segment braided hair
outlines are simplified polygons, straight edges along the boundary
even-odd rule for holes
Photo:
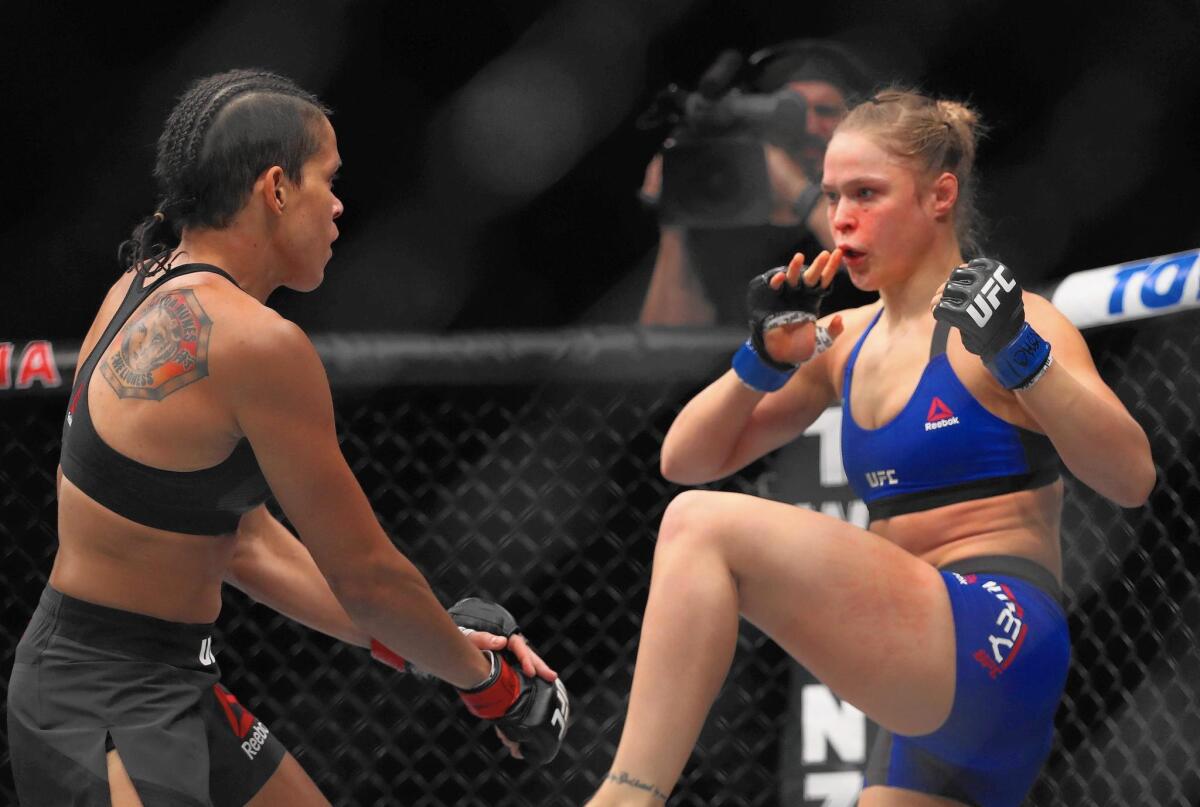
[[[974,166],[978,140],[985,132],[978,113],[968,105],[959,101],[934,98],[904,87],[891,87],[880,92],[853,108],[839,125],[837,131],[857,130],[871,133],[885,149],[910,162],[917,170],[930,176],[945,172],[953,173],[958,179],[959,191],[955,207],[956,234],[965,253],[978,255],[981,237],[977,207],[976,181]]]
[[[156,212],[142,220],[117,250],[122,267],[147,275],[163,270],[185,227],[218,228],[226,227],[245,203],[259,174],[277,164],[293,182],[300,183],[303,164],[320,149],[318,122],[332,113],[313,95],[303,90],[288,78],[262,70],[237,69],[203,78],[192,84],[173,109],[158,140],[154,175],[160,193]]]

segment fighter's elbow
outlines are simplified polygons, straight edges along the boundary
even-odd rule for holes
[[[1137,508],[1146,504],[1150,497],[1156,484],[1156,471],[1151,461],[1122,467],[1120,477],[1110,479],[1103,489],[1097,488],[1104,496],[1114,503],[1124,508]]]
[[[706,473],[709,469],[703,468],[694,462],[664,450],[660,458],[660,472],[664,479],[675,484],[692,486],[705,483],[721,477],[719,473]]]
[[[665,480],[678,484],[689,484],[683,475],[684,466],[672,455],[664,451],[660,458],[660,473]]]
[[[1137,473],[1131,475],[1127,499],[1118,503],[1127,508],[1133,508],[1140,507],[1147,503],[1156,485],[1157,479],[1156,470],[1152,462],[1147,462]]]

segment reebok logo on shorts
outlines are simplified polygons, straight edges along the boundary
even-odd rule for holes
[[[250,760],[253,760],[262,748],[266,741],[269,734],[269,730],[261,721],[257,721],[254,725],[253,732],[249,739],[240,744],[242,749]]]
[[[245,738],[257,719],[237,701],[236,696],[219,684],[214,684],[213,692],[222,708],[233,732],[240,739]]]
[[[1018,654],[1025,639],[1027,631],[1023,622],[1024,610],[1016,601],[1013,593],[1007,585],[989,580],[982,584],[983,589],[992,593],[1000,603],[994,629],[988,636],[988,648],[980,648],[972,655],[988,672],[991,678],[995,679],[1007,669]]]
[[[235,736],[244,740],[241,744],[242,750],[252,761],[262,748],[269,734],[269,729],[238,702],[236,696],[219,684],[214,684],[213,692],[225,715]]]
[[[924,427],[926,432],[960,424],[959,419],[939,397],[933,396]]]

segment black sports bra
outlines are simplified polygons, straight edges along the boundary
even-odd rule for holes
[[[219,274],[237,285],[231,276],[213,265],[189,264],[173,269],[144,289],[136,277],[116,313],[78,373],[64,423],[61,459],[63,475],[99,504],[135,522],[163,530],[200,535],[218,535],[234,532],[242,515],[265,501],[271,492],[248,441],[242,437],[230,455],[218,465],[195,471],[171,471],[144,465],[117,452],[100,438],[90,418],[87,391],[91,376],[103,353],[139,305],[166,281],[189,273],[204,272]]]

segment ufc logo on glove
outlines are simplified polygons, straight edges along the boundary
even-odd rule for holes
[[[1015,281],[1004,277],[1004,273],[1007,268],[1004,264],[998,264],[993,274],[985,283],[981,290],[973,299],[971,303],[967,308],[967,312],[978,326],[983,327],[991,319],[993,312],[999,308],[1000,302],[998,298],[1000,291],[1009,292],[1017,286]]]

